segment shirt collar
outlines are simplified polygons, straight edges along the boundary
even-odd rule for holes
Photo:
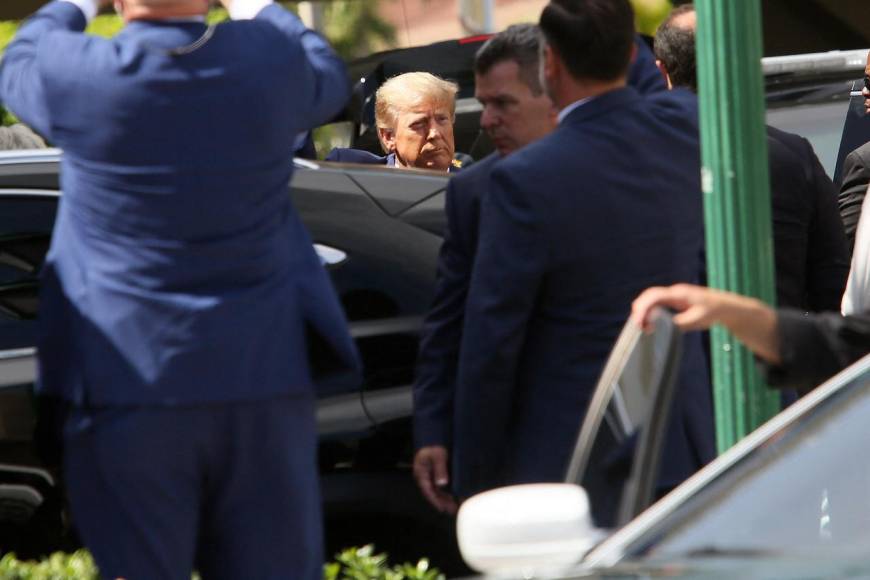
[[[187,17],[167,18],[161,20],[167,22],[186,22],[205,23],[206,20],[205,16],[191,16]]]
[[[562,109],[558,114],[557,119],[559,124],[561,124],[567,116],[571,114],[573,111],[582,106],[590,101],[596,97],[585,97],[570,104]]]

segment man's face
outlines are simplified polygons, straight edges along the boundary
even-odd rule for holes
[[[870,114],[870,53],[868,53],[868,59],[865,68],[864,87],[862,93],[864,100],[865,110],[867,114]]]
[[[484,74],[478,74],[475,78],[475,95],[482,105],[481,126],[488,134],[499,153],[504,156],[542,137],[551,131],[555,126],[556,111],[550,99],[542,92],[538,95],[534,95],[531,88],[520,78],[520,66],[513,60],[498,62]]]
[[[398,166],[447,171],[451,165],[455,150],[452,115],[448,104],[444,103],[425,102],[400,112],[397,116],[395,130],[381,129],[381,136],[388,149],[396,154],[396,162]]]

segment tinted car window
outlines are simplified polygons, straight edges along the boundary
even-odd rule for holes
[[[800,135],[809,140],[829,177],[833,178],[845,119],[848,108],[848,100],[843,101],[818,103],[787,107],[769,109],[767,113],[767,123],[781,130]]]
[[[35,322],[30,315],[36,296],[35,282],[50,238],[58,201],[52,196],[5,195],[0,191],[0,350],[28,347],[35,345]]]
[[[798,553],[834,547],[838,549],[870,545],[870,462],[865,461],[867,442],[870,438],[870,370],[865,359],[862,372],[847,385],[750,453],[715,480],[659,526],[653,540],[641,548],[639,553],[656,560],[733,553]]]

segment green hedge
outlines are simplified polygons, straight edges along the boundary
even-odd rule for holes
[[[389,566],[386,554],[377,554],[371,544],[361,548],[350,548],[336,555],[336,561],[324,565],[324,580],[444,580],[444,576],[436,568],[430,568],[428,561],[424,559],[419,561],[416,565],[408,564]],[[5,580],[99,580],[98,570],[90,554],[85,550],[80,550],[71,554],[55,553],[46,559],[38,562],[32,561],[20,561],[11,553],[5,555],[0,561],[0,579]],[[193,580],[198,577],[194,573]]]

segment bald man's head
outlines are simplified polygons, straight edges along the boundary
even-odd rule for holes
[[[654,51],[657,60],[656,64],[665,76],[670,87],[686,87],[696,92],[697,86],[696,51],[695,47],[696,13],[693,4],[687,4],[675,8],[659,28],[656,33],[654,41]]]

